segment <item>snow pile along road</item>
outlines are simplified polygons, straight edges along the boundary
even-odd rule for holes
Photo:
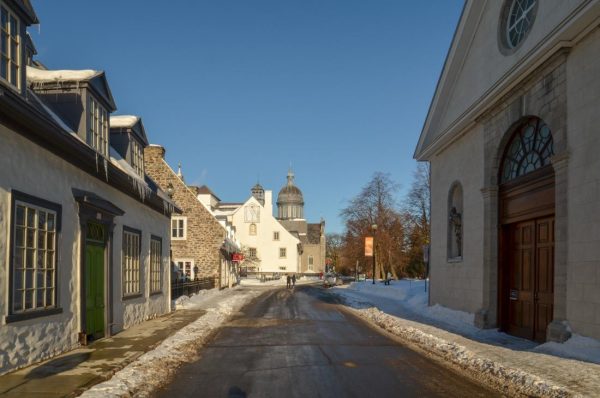
[[[478,356],[458,344],[444,340],[410,326],[403,325],[402,319],[389,315],[375,308],[366,309],[352,309],[357,315],[412,344],[423,350],[448,362],[468,372],[474,377],[480,381],[493,386],[498,390],[511,396],[520,395],[539,397],[569,397],[573,395],[570,391],[562,387],[554,385],[524,371],[510,368],[496,362]]]
[[[91,398],[120,397],[144,397],[168,382],[181,365],[192,361],[196,358],[199,349],[210,335],[214,331],[226,322],[233,314],[241,309],[247,303],[262,293],[261,291],[233,289],[235,290],[225,292],[229,295],[211,293],[195,296],[186,301],[187,306],[192,307],[200,306],[205,299],[219,299],[216,304],[207,309],[207,313],[163,341],[157,348],[146,353],[120,371],[116,372],[110,380],[96,385],[82,394],[81,397]]]

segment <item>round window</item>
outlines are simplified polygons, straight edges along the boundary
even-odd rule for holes
[[[523,41],[534,22],[537,0],[513,0],[510,6],[505,25],[506,43],[509,48],[515,48]]]

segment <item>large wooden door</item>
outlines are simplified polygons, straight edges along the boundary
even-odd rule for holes
[[[85,288],[86,290],[86,334],[93,339],[104,337],[104,317],[105,313],[104,286],[104,246],[87,243],[86,248]]]
[[[553,275],[554,253],[554,217],[546,217],[512,224],[508,226],[508,250],[507,257],[508,273],[507,277],[508,286],[505,292],[508,296],[508,312],[506,329],[508,333],[518,336],[542,342],[546,337],[546,328],[552,320],[553,310]]]

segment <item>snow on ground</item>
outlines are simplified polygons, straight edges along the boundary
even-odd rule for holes
[[[242,278],[239,285],[246,286],[285,286],[288,280],[284,277],[280,278],[281,279],[262,282],[258,279],[254,278]],[[300,278],[296,280],[296,285],[305,284],[309,284],[319,282],[319,280],[317,279],[304,278]]]
[[[576,335],[563,344],[547,343],[542,345],[502,333],[495,329],[482,330],[474,327],[472,314],[453,310],[437,305],[430,307],[424,281],[403,280],[393,281],[389,287],[380,282],[356,282],[346,286],[335,287],[330,291],[342,297],[345,303],[352,308],[355,314],[395,335],[399,336],[402,340],[439,358],[506,394],[550,397],[589,396],[600,390],[600,373],[596,364],[600,362],[600,341]],[[555,355],[554,359],[544,354]]]
[[[155,349],[144,354],[121,370],[115,373],[110,380],[96,385],[82,394],[82,397],[91,398],[147,396],[153,391],[168,382],[171,377],[183,363],[190,362],[196,358],[198,350],[210,334],[224,323],[245,304],[263,292],[259,290],[238,288],[222,290],[214,289],[204,291],[186,300],[181,300],[179,305],[183,308],[201,308],[207,310],[207,313],[166,339]]]

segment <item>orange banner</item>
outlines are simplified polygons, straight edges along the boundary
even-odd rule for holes
[[[365,256],[370,257],[374,256],[373,255],[373,237],[365,237]]]

